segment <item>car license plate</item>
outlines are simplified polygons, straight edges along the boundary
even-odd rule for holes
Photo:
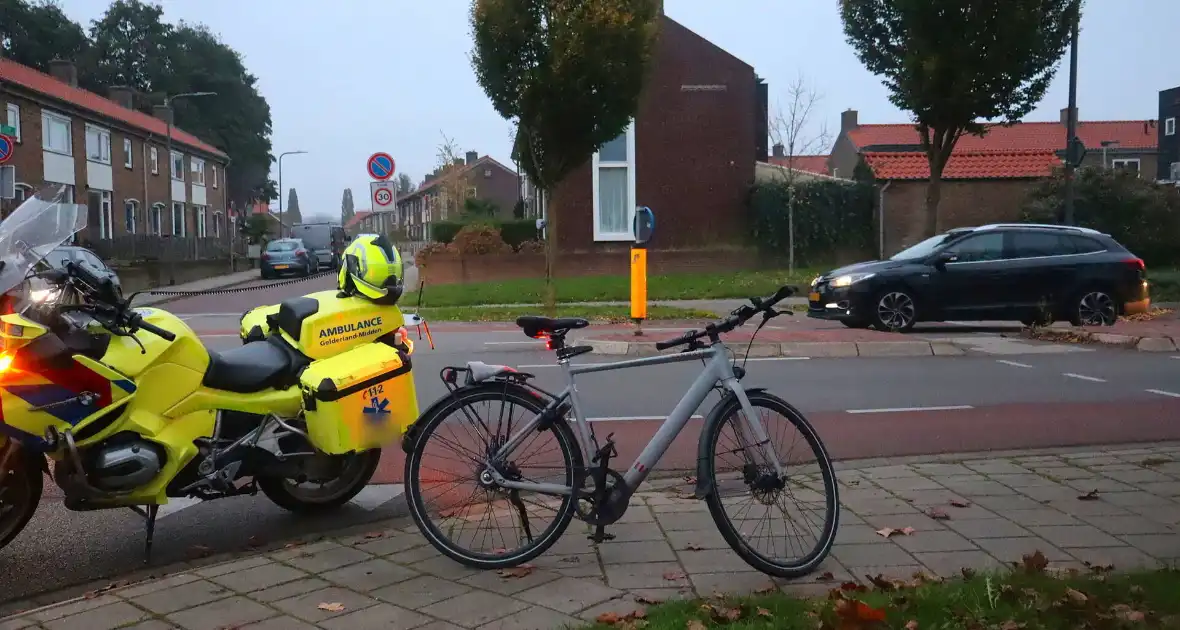
[[[280,269],[287,269],[289,265],[283,264],[279,264],[281,265],[274,265],[273,268],[277,270]]]
[[[815,302],[820,301],[821,298],[820,293],[814,291],[809,293],[809,301]]]

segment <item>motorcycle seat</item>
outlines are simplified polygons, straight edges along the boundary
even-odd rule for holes
[[[253,393],[273,388],[280,389],[291,386],[298,382],[298,373],[311,362],[295,351],[276,335],[261,341],[254,341],[223,352],[210,352],[210,362],[203,380],[203,385],[209,388],[238,393]]]

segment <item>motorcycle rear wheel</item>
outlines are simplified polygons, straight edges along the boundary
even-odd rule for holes
[[[328,511],[338,508],[351,500],[367,485],[375,473],[380,460],[381,449],[373,449],[367,451],[338,456],[334,456],[342,459],[339,474],[334,478],[321,484],[318,488],[306,487],[292,479],[273,477],[259,477],[257,481],[260,489],[275,504],[291,512],[304,513],[315,513]],[[316,457],[330,457],[324,454]]]
[[[0,488],[0,548],[5,547],[21,533],[35,513],[43,491],[43,477],[38,462],[25,459],[31,456],[26,452],[18,451],[8,460],[8,472]]]

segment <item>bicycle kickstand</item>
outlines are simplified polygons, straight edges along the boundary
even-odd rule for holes
[[[599,517],[600,511],[605,504],[609,494],[606,486],[610,460],[618,455],[613,439],[613,432],[607,436],[604,444],[600,447],[591,462],[598,465],[593,472],[595,483],[594,498],[595,506],[591,514],[600,521],[595,525],[594,533],[587,538],[596,544],[615,539],[615,535],[606,533],[605,528]]]

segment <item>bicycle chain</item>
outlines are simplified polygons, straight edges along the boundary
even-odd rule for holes
[[[153,289],[136,292],[129,298],[128,303],[140,294],[167,296],[188,296],[192,297],[199,296],[242,293],[255,290],[268,289],[312,280],[331,275],[336,275],[336,271],[331,270],[304,277],[278,281],[265,284],[216,289],[198,290],[179,290]]]

